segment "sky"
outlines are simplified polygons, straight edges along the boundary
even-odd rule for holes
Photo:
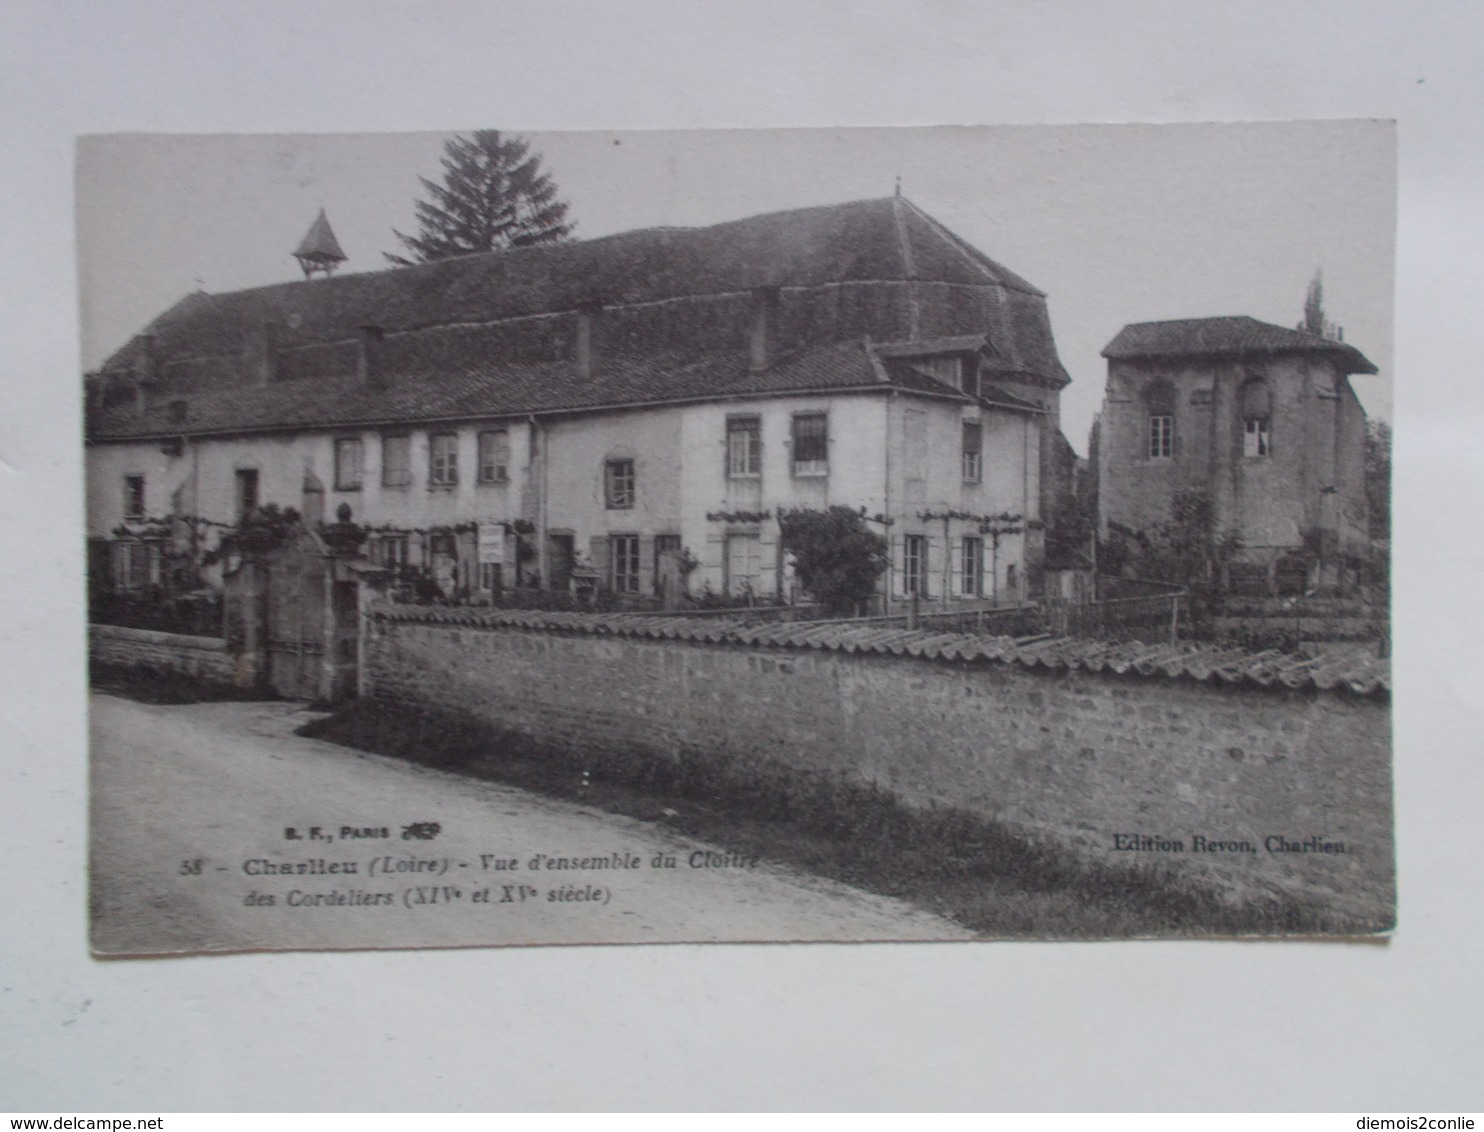
[[[1072,446],[1085,455],[1088,430],[1101,400],[1105,365],[1099,352],[1125,323],[1240,313],[1288,327],[1299,321],[1309,280],[1323,270],[1326,313],[1382,372],[1352,380],[1369,414],[1390,419],[1396,173],[1394,127],[1382,121],[1344,120],[1283,123],[527,133],[570,207],[577,239],[660,225],[699,226],[777,210],[891,195],[899,177],[904,195],[991,257],[1046,291],[1057,347],[1073,382],[1063,394],[1063,428]],[[445,133],[306,135],[97,135],[79,141],[77,180],[83,364],[89,370],[189,291],[221,292],[299,278],[291,252],[323,206],[348,257],[343,272],[384,270],[383,252],[400,250],[392,231],[415,232],[414,201],[424,194],[418,176],[438,180]]]

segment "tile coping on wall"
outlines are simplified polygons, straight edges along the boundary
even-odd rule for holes
[[[367,611],[372,619],[486,628],[676,640],[703,643],[902,655],[931,660],[1005,663],[1032,670],[1106,672],[1122,675],[1184,679],[1219,685],[1238,685],[1276,690],[1314,690],[1390,699],[1391,675],[1388,660],[1346,653],[1307,658],[1266,650],[1188,643],[1174,645],[1059,638],[1030,640],[896,627],[875,627],[845,622],[806,622],[751,624],[745,619],[669,617],[620,613],[573,612],[438,606],[410,606],[378,602]]]

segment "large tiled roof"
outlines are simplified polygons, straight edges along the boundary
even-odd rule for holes
[[[919,334],[951,343],[970,333],[985,343],[985,377],[1061,387],[1068,379],[1056,354],[1042,293],[973,248],[902,197],[768,214],[700,229],[649,229],[592,240],[465,256],[425,265],[280,284],[220,295],[192,294],[154,320],[140,340],[114,354],[89,389],[87,435],[95,441],[282,428],[401,423],[887,385],[918,392],[944,392],[876,363],[866,342],[897,342]],[[760,373],[749,370],[746,346],[749,293],[764,286],[780,288],[780,359]],[[574,362],[577,309],[604,306],[598,365],[586,375]],[[367,327],[380,327],[370,381],[358,368],[357,336]],[[130,389],[148,371],[154,407],[141,412]],[[1030,408],[1005,394],[1000,405]]]
[[[384,603],[371,607],[370,616],[379,619],[553,632],[680,640],[705,643],[909,656],[938,661],[1007,664],[1053,672],[1080,671],[1187,680],[1212,684],[1277,690],[1325,691],[1352,695],[1390,697],[1391,677],[1388,661],[1349,652],[1311,658],[1218,645],[1113,642],[1068,638],[1023,640],[925,628],[873,627],[869,623],[837,621],[754,624],[744,616],[703,617],[642,614],[485,609],[474,607],[406,606]]]
[[[88,436],[112,440],[250,432],[286,428],[328,428],[393,425],[410,421],[449,421],[631,407],[702,400],[865,390],[921,392],[969,401],[961,392],[919,372],[877,366],[870,343],[858,341],[820,344],[789,356],[764,371],[754,371],[737,351],[616,357],[585,377],[575,362],[477,364],[451,368],[434,362],[394,375],[383,387],[373,387],[354,376],[258,385],[228,385],[197,392],[188,399],[186,420],[178,419],[167,400],[158,400],[142,415],[131,400],[103,407],[88,407]],[[981,399],[986,405],[1039,415],[1044,410],[992,384],[984,385]]]
[[[195,292],[156,318],[146,329],[162,356],[237,353],[245,328],[265,322],[293,327],[295,341],[337,341],[352,337],[361,325],[374,324],[392,330],[485,321],[573,309],[592,302],[623,306],[680,297],[744,292],[763,286],[797,287],[907,279],[950,284],[992,285],[1040,299],[1042,292],[977,251],[900,197],[771,213],[703,228],[658,228],[632,231],[601,238],[463,256],[422,265],[280,284],[217,295]],[[125,349],[105,363],[105,370],[129,359]]]
[[[702,399],[885,387],[863,341],[820,345],[787,358],[762,373],[750,371],[746,357],[735,351],[690,355],[674,354],[610,359],[593,376],[584,376],[575,362],[477,364],[455,369],[434,364],[397,373],[380,389],[353,377],[207,389],[189,397],[186,421],[174,417],[168,402],[158,403],[141,415],[131,401],[89,411],[88,434],[95,438],[119,439],[255,431],[260,429],[371,426],[403,422],[493,418],[559,411],[577,411]]]
[[[1247,316],[1216,317],[1127,324],[1102,351],[1103,356],[1112,359],[1142,359],[1199,356],[1234,356],[1299,352],[1324,352],[1344,363],[1346,373],[1375,374],[1376,367],[1352,346],[1318,335],[1265,323]]]

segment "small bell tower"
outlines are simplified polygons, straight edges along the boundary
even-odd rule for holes
[[[346,258],[330,226],[325,210],[321,208],[316,218],[292,255],[299,261],[307,281],[317,272],[329,277]]]

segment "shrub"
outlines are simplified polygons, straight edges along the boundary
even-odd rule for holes
[[[794,556],[796,574],[803,588],[832,615],[852,614],[872,597],[888,563],[886,538],[868,529],[863,513],[838,504],[823,511],[803,509],[779,512],[783,549]]]

